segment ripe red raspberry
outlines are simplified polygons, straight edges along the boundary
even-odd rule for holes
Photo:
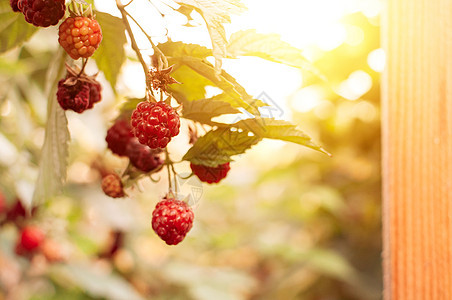
[[[56,25],[63,17],[66,9],[64,0],[18,0],[17,5],[18,9],[23,13],[27,22],[37,26],[43,27],[47,27],[52,25]],[[11,1],[11,3],[15,1]]]
[[[109,149],[114,153],[120,156],[127,156],[126,152],[126,148],[129,142],[133,137],[131,130],[130,122],[123,119],[119,119],[111,126],[107,132],[106,141]]]
[[[91,18],[78,16],[76,17],[69,17],[59,26],[59,43],[73,59],[79,59],[80,57],[87,58],[93,55],[93,54],[98,47],[102,40],[102,34],[101,29],[97,21]]]
[[[152,223],[152,227],[159,237],[169,245],[175,245],[181,242],[192,227],[193,224],[194,214],[190,207],[184,202],[170,198],[168,199],[164,199],[157,204],[153,212]]]
[[[123,185],[120,177],[116,174],[109,174],[102,179],[102,181],[101,185],[102,189],[107,196],[114,198],[119,198],[124,197]]]
[[[206,182],[210,184],[213,183],[217,183],[226,177],[230,169],[230,164],[229,162],[227,163],[218,165],[217,167],[212,167],[201,165],[196,165],[190,162],[190,166],[193,172],[201,181]]]
[[[165,148],[172,138],[173,137],[179,134],[180,123],[179,116],[171,106],[163,102],[152,103],[146,102],[140,102],[132,113],[131,122],[133,134],[137,137],[140,143],[148,146],[153,149],[158,148]]]
[[[20,238],[20,247],[25,250],[29,252],[36,250],[41,244],[43,242],[45,237],[43,232],[39,228],[32,226],[26,226],[28,227],[23,228]]]
[[[164,162],[160,156],[161,151],[149,148],[148,146],[143,145],[135,138],[128,143],[126,150],[126,153],[130,160],[131,164],[139,170],[143,172],[149,172],[156,169],[160,167]]]
[[[13,11],[16,12],[20,12],[20,9],[18,8],[18,4],[17,6],[19,0],[10,0],[10,5]]]

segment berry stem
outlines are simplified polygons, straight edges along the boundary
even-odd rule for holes
[[[172,192],[172,184],[171,175],[171,171],[174,170],[173,163],[171,159],[170,158],[169,153],[167,148],[165,148],[165,163],[167,167],[168,179],[169,187],[169,191]],[[177,184],[176,185],[177,187]]]
[[[154,66],[158,69],[163,69],[168,67],[168,62],[166,57],[160,49],[156,46],[151,37],[137,21],[126,11],[125,12],[129,18],[130,17],[139,28],[142,32],[147,38],[151,45],[154,51],[154,54],[158,56],[156,57],[159,59],[159,66]],[[162,65],[160,65],[160,64],[164,64]]]
[[[88,60],[87,58],[82,58],[82,68],[81,70],[77,76],[77,77],[81,77],[79,76],[82,75],[84,71],[87,64]]]
[[[130,2],[126,5],[121,4],[121,0],[116,0],[116,3],[117,7],[121,14],[122,18],[122,20],[125,26],[131,41],[131,46],[132,48],[135,52],[142,66],[142,67],[146,77],[149,72],[149,69],[138,47],[133,33],[129,22],[127,18],[128,14],[125,9],[125,8]],[[151,89],[150,91],[153,96],[153,92]]]

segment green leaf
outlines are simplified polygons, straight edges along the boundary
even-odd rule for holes
[[[183,110],[182,114],[184,118],[190,119],[196,121],[206,124],[211,124],[211,118],[224,114],[231,114],[240,113],[240,111],[232,107],[230,103],[219,100],[221,97],[216,96],[211,98],[192,101],[188,101],[183,104]]]
[[[205,87],[209,85],[217,87],[224,91],[221,100],[229,103],[236,108],[243,108],[254,115],[259,115],[258,108],[267,105],[261,101],[254,99],[246,93],[245,89],[231,76],[224,71],[219,74],[216,73],[212,64],[200,58],[189,56],[185,56],[180,58],[174,58],[170,59],[170,63],[176,63],[176,67],[171,75],[177,80],[183,84],[179,85],[173,85],[169,89],[177,100],[181,103],[205,98]]]
[[[0,53],[5,52],[13,48],[21,45],[30,38],[36,31],[37,33],[38,28],[27,23],[21,13],[14,13],[11,8],[9,2],[3,0],[0,4]]]
[[[194,44],[188,44],[181,42],[168,41],[158,45],[158,48],[166,55],[164,56],[170,57],[181,58],[186,56],[190,56],[204,59],[205,58],[213,55],[212,50],[200,45]]]
[[[175,0],[176,3],[195,9],[204,19],[206,23],[212,43],[213,53],[215,60],[215,71],[219,74],[221,70],[221,59],[226,56],[226,47],[227,41],[225,31],[223,24],[226,23],[230,23],[230,14],[238,14],[243,12],[247,8],[238,0]]]
[[[33,197],[33,204],[35,205],[43,202],[59,193],[65,181],[67,168],[68,144],[70,137],[67,125],[68,125],[65,113],[57,102],[56,93],[59,79],[63,76],[65,69],[65,60],[66,56],[60,48],[54,67],[53,65],[49,70],[48,82],[52,84],[48,89],[48,95],[47,120],[45,137],[42,151],[38,177]]]
[[[275,120],[271,118],[261,118],[257,117],[255,118],[242,120],[231,125],[219,124],[217,123],[218,126],[230,126],[234,128],[238,128],[248,132],[252,132],[256,137],[275,139],[292,142],[297,144],[302,145],[321,152],[331,156],[326,150],[314,143],[308,135],[295,127],[297,126],[285,121],[279,120]]]
[[[220,164],[226,163],[232,161],[231,156],[241,154],[259,142],[262,138],[258,136],[251,135],[247,132],[243,132],[235,131],[230,128],[220,128],[216,130],[210,131],[205,135],[199,138],[195,144],[188,151],[183,158],[183,159],[199,165],[204,165],[212,167],[216,167]]]
[[[325,76],[316,69],[311,62],[306,59],[302,53],[302,50],[292,46],[289,43],[282,41],[280,35],[276,34],[259,34],[253,29],[240,31],[231,35],[227,49],[227,53],[228,57],[235,58],[239,56],[255,56],[274,62],[284,64],[304,70],[308,71],[325,80]]]
[[[121,19],[106,13],[96,12],[96,18],[102,29],[103,39],[99,47],[95,53],[94,58],[98,67],[104,74],[106,78],[110,83],[113,89],[115,89],[116,81],[122,65],[125,60],[125,55],[124,44],[127,42],[125,34],[125,28]]]

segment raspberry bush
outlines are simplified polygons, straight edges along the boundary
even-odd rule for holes
[[[30,258],[44,256],[47,263],[62,262],[61,245],[47,237],[47,233],[66,238],[74,256],[87,256],[102,263],[104,259],[115,265],[111,270],[127,279],[127,286],[140,287],[134,253],[129,253],[129,243],[140,243],[141,239],[129,239],[129,232],[138,232],[151,241],[149,248],[158,252],[161,246],[181,244],[188,234],[194,234],[186,243],[203,243],[202,236],[210,232],[208,224],[197,227],[198,233],[192,231],[199,199],[194,196],[203,187],[189,182],[194,179],[206,183],[228,183],[229,177],[234,176],[235,159],[266,138],[291,142],[327,153],[293,124],[270,117],[262,112],[266,104],[248,94],[245,87],[220,66],[222,59],[251,55],[282,63],[290,58],[280,57],[279,50],[298,53],[296,49],[271,35],[259,34],[253,31],[234,32],[228,45],[223,39],[223,22],[229,19],[228,11],[241,10],[241,5],[231,6],[234,1],[217,0],[212,3],[220,9],[193,6],[192,1],[176,1],[182,8],[166,7],[175,15],[190,15],[193,10],[202,14],[213,40],[211,48],[172,40],[171,32],[158,38],[135,18],[128,4],[116,1],[116,16],[96,9],[80,0],[66,1],[50,0],[10,1],[11,12],[21,12],[25,17],[25,23],[20,13],[15,14],[19,34],[15,46],[25,48],[18,56],[22,59],[33,57],[33,49],[29,49],[26,40],[39,30],[48,30],[43,36],[54,35],[54,39],[47,42],[59,50],[52,48],[34,60],[33,68],[23,70],[33,75],[35,83],[28,85],[21,83],[19,93],[31,107],[23,115],[32,115],[40,120],[33,124],[40,129],[33,131],[25,121],[23,132],[33,132],[34,138],[20,144],[26,154],[19,167],[30,168],[27,179],[35,180],[33,194],[29,190],[29,182],[8,182],[1,185],[10,187],[10,207],[0,195],[0,222],[15,228],[18,233],[16,254]],[[143,91],[133,99],[124,78],[129,75],[123,67],[134,62],[141,64]],[[115,214],[141,204],[129,221],[117,220]],[[274,48],[250,42],[259,39],[270,40]],[[40,103],[36,98],[45,92],[48,96],[47,102]],[[140,228],[141,213],[146,217],[147,229]],[[191,189],[189,196],[180,190],[185,182]],[[34,28],[58,25],[58,31]],[[83,224],[75,229],[69,222],[74,219]],[[303,59],[301,54],[295,54],[293,65]],[[138,42],[138,35],[148,40],[147,49],[143,41]],[[98,232],[84,231],[99,224]],[[109,231],[116,235],[116,241],[109,241]],[[109,298],[108,292],[94,297]],[[41,109],[44,104],[48,106],[47,114]],[[104,251],[111,243],[114,250]],[[214,86],[216,94],[207,93]],[[26,173],[21,168],[13,174]],[[95,193],[97,197],[89,198],[88,193]],[[3,113],[13,109],[1,107]],[[223,121],[229,116],[234,122]],[[6,138],[14,135],[7,131]],[[71,235],[78,230],[84,233]],[[102,135],[96,135],[100,127]],[[29,198],[19,200],[24,195]]]

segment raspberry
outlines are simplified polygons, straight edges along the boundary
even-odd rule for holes
[[[78,113],[82,113],[84,111],[93,107],[95,103],[99,102],[101,99],[101,87],[99,83],[93,79],[88,80],[86,76],[83,76],[80,78],[73,76],[68,76],[68,77],[59,81],[58,85],[57,98],[60,105],[64,110],[72,110]]]
[[[101,29],[97,21],[91,18],[78,16],[76,17],[69,17],[59,26],[59,42],[72,59],[79,59],[80,57],[87,58],[93,55],[93,54],[98,47],[102,40],[102,34]]]
[[[186,202],[181,201],[169,198],[171,199],[164,199],[157,204],[153,212],[152,223],[152,227],[159,237],[169,245],[175,245],[181,242],[192,227],[194,216],[193,212]]]
[[[24,228],[23,227],[20,238],[20,247],[25,250],[29,252],[36,250],[41,244],[44,240],[45,237],[43,232],[39,228],[32,226],[28,226]]]
[[[130,122],[123,119],[119,119],[111,126],[107,132],[106,141],[109,149],[114,153],[120,156],[126,156],[126,148],[129,142],[133,137],[131,130]]]
[[[137,137],[140,143],[148,146],[153,149],[158,148],[165,148],[172,138],[178,134],[179,134],[180,122],[178,115],[171,106],[163,102],[152,103],[146,102],[140,102],[132,113],[131,122],[133,134]]]
[[[18,1],[20,0],[10,0],[10,5],[13,11],[16,12],[20,12],[20,9],[18,7]]]
[[[0,190],[0,215],[6,212],[7,212],[7,206],[6,199],[2,192]]]
[[[101,95],[102,86],[101,86],[99,82],[92,80],[94,81],[90,83],[90,92],[88,108],[86,109],[90,109],[93,108],[94,104],[100,102],[102,98]]]
[[[102,181],[101,185],[102,189],[107,196],[114,198],[119,198],[124,197],[123,185],[121,180],[119,176],[115,174],[109,174],[102,179]]]
[[[56,25],[63,17],[65,13],[66,8],[64,0],[18,0],[17,5],[18,9],[23,13],[27,22],[33,24],[34,26],[47,27],[52,25]],[[10,1],[11,5],[12,5],[14,1]]]
[[[58,84],[57,99],[61,107],[65,110],[69,109],[74,111],[78,113],[81,113],[87,109],[89,105],[90,91],[90,84],[86,83],[87,82],[78,81],[74,84],[67,84],[68,79],[61,79]]]
[[[132,165],[138,169],[143,172],[149,172],[158,168],[163,164],[163,161],[159,154],[160,154],[160,151],[152,149],[147,146],[143,145],[135,138],[129,142],[126,149],[126,153],[129,158]]]
[[[196,165],[190,162],[190,166],[193,172],[201,181],[206,182],[210,184],[213,183],[217,183],[226,177],[230,169],[230,164],[229,162],[227,163],[218,165],[217,167],[212,167],[201,165]]]

